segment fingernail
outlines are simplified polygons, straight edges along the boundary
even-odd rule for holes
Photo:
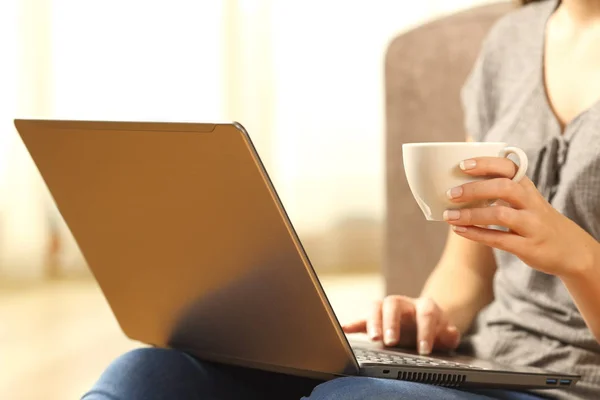
[[[458,335],[455,341],[454,348],[455,346],[455,348],[459,346],[461,341],[461,335]]]
[[[476,167],[476,161],[471,159],[467,160],[465,160],[460,162],[459,164],[459,168],[462,170],[468,170],[472,169]]]
[[[450,199],[454,199],[459,197],[462,195],[463,191],[462,187],[458,186],[448,190],[446,193],[447,197]]]
[[[452,226],[453,231],[461,233],[463,233],[467,231],[467,228],[463,226]]]
[[[375,330],[376,329],[371,329],[369,332],[369,336],[371,340],[378,340],[379,336]]]
[[[419,348],[418,350],[420,355],[426,355],[430,354],[431,350],[429,344],[426,340],[421,340],[419,343]]]
[[[443,219],[446,221],[454,220],[458,220],[459,219],[461,214],[459,210],[445,210],[443,214]]]
[[[461,335],[457,327],[453,325],[449,325],[446,329],[448,333],[452,335],[456,335],[453,343],[452,346],[453,350],[459,346],[461,339]]]
[[[384,340],[385,344],[390,346],[396,344],[394,343],[395,341],[394,332],[392,329],[388,329],[385,331],[385,335]]]

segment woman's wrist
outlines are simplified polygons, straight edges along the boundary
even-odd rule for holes
[[[595,239],[590,237],[591,240],[584,244],[581,248],[578,255],[572,258],[577,261],[570,269],[566,270],[564,274],[560,274],[561,280],[571,295],[574,302],[586,323],[587,327],[600,344],[600,314],[597,313],[600,308],[600,299],[598,295],[600,292],[600,245]]]
[[[586,241],[586,243],[582,245],[578,253],[571,258],[566,264],[565,270],[558,275],[564,281],[568,281],[594,279],[598,279],[598,275],[600,275],[600,244],[594,238],[590,237],[591,240]]]

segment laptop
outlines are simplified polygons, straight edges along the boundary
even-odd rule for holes
[[[380,345],[350,342],[341,327],[267,173],[245,129],[239,124],[33,120],[20,119],[15,125],[102,290],[122,330],[130,338],[152,346],[180,349],[204,360],[320,379],[358,375],[412,381],[451,387],[486,387],[519,389],[570,387],[581,377],[571,374],[501,365],[457,355],[420,356],[411,351],[385,348]]]

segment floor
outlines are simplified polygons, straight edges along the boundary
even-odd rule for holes
[[[94,381],[111,360],[126,351],[141,346],[124,337],[120,330],[95,282],[90,280],[54,281],[29,287],[0,287],[0,398],[10,400],[54,400],[77,399]],[[365,315],[372,301],[382,296],[383,287],[380,275],[356,275],[328,276],[320,278],[340,322],[348,321],[355,315]]]

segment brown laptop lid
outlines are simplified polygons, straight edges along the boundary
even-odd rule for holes
[[[158,346],[182,348],[201,358],[311,376],[357,373],[358,367],[345,338],[276,196],[248,137],[240,126],[235,124],[203,124],[16,120],[15,124],[102,289],[122,329],[130,338]]]

